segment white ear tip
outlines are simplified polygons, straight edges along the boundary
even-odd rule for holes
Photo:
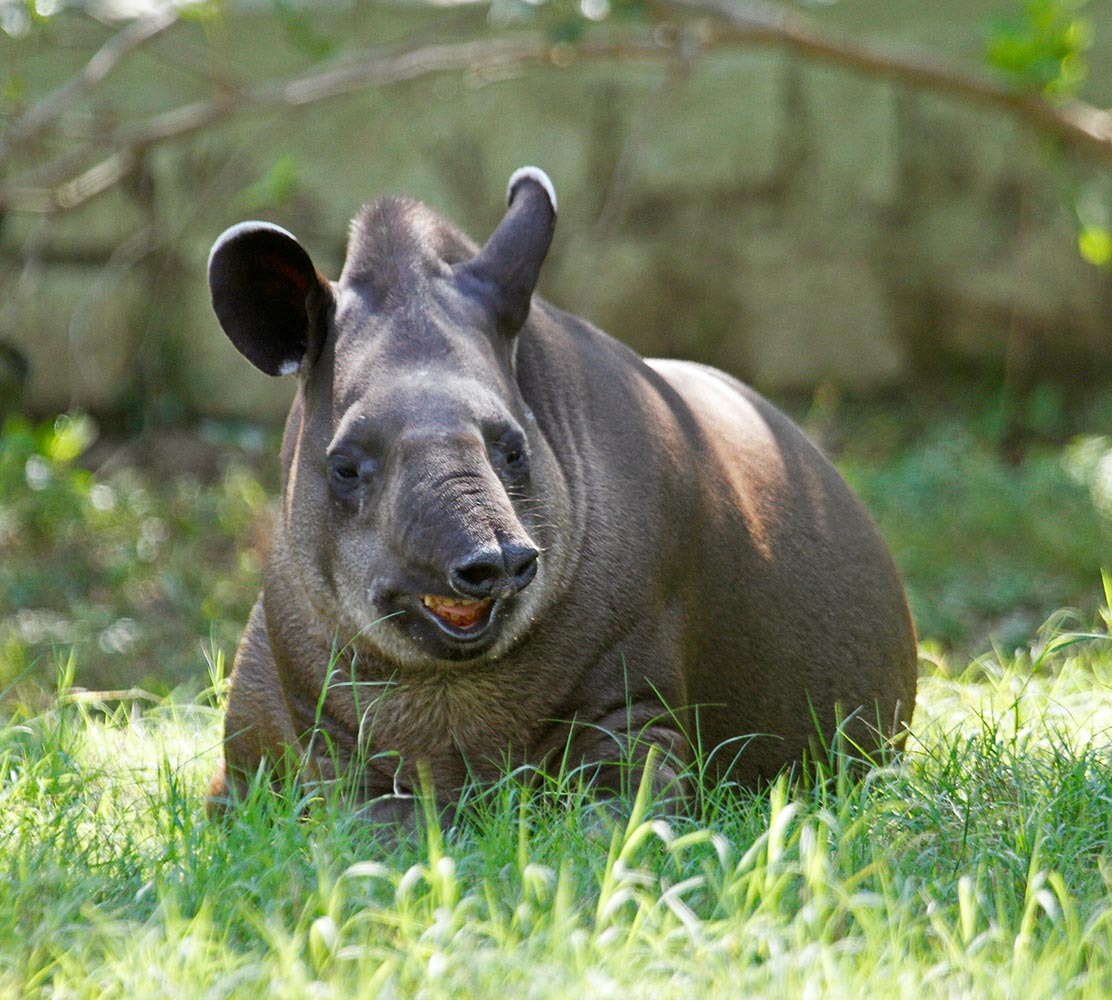
[[[538,167],[532,166],[525,166],[515,171],[510,177],[507,188],[507,203],[511,203],[514,191],[518,184],[525,180],[531,180],[540,185],[549,198],[553,213],[557,213],[557,198],[554,186],[548,175]]]
[[[241,236],[254,231],[268,231],[275,232],[288,238],[296,243],[296,238],[288,231],[281,227],[269,222],[251,220],[238,223],[225,230],[217,239],[212,246],[208,259],[208,266],[210,267],[215,256],[226,244]]]

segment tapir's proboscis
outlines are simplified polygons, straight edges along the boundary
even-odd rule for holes
[[[531,773],[576,769],[605,798],[649,771],[661,798],[681,804],[698,780],[753,787],[837,744],[866,757],[901,740],[916,700],[916,643],[904,591],[889,554],[867,513],[834,468],[783,413],[731,376],[694,362],[644,359],[594,327],[532,294],[555,228],[557,200],[547,174],[529,166],[511,176],[506,214],[481,249],[420,202],[388,196],[364,208],[353,222],[340,280],[323,278],[294,236],[273,224],[246,221],[227,230],[212,247],[209,276],[215,313],[234,346],[263,373],[297,378],[281,449],[282,493],[259,599],[250,615],[230,678],[224,764],[213,780],[209,804],[218,811],[234,805],[258,773],[339,782],[372,819],[407,822],[418,791],[447,809],[472,784],[493,781],[513,767]]]

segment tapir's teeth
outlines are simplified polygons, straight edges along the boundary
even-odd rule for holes
[[[476,626],[490,610],[492,603],[491,598],[484,598],[478,601],[432,595],[421,595],[422,602],[438,619],[455,628],[467,630]]]
[[[443,607],[460,607],[485,606],[490,603],[490,598],[484,598],[478,601],[468,600],[459,598],[430,595],[422,595],[421,599],[425,606],[432,608],[436,606]]]

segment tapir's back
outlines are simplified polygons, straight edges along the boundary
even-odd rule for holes
[[[697,627],[699,654],[687,673],[689,703],[697,708],[702,746],[723,745],[712,764],[746,784],[774,775],[784,763],[799,759],[820,728],[828,740],[836,718],[859,713],[847,733],[864,747],[877,746],[877,734],[898,734],[911,716],[916,687],[916,644],[903,589],[889,554],[869,516],[835,469],[788,418],[750,389],[719,371],[692,363],[654,360],[648,363],[676,389],[701,431],[692,445],[701,455],[701,591],[690,606],[702,618]]]

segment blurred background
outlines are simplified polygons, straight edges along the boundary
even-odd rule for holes
[[[213,238],[241,218],[267,218],[295,232],[328,276],[339,275],[348,221],[362,203],[386,192],[417,196],[481,241],[501,216],[506,179],[518,165],[538,164],[554,178],[562,213],[540,292],[648,354],[701,359],[738,375],[783,405],[830,454],[873,511],[904,574],[928,657],[940,662],[1032,641],[1045,620],[1087,622],[1101,599],[1101,568],[1112,568],[1112,74],[1112,5],[1103,0],[848,0],[751,4],[726,0],[505,0],[477,2],[253,0],[183,3],[0,0],[0,691],[10,695],[64,680],[91,688],[197,689],[207,683],[206,660],[230,658],[258,586],[277,474],[276,442],[293,384],[259,374],[230,348],[210,311],[204,266]]]

